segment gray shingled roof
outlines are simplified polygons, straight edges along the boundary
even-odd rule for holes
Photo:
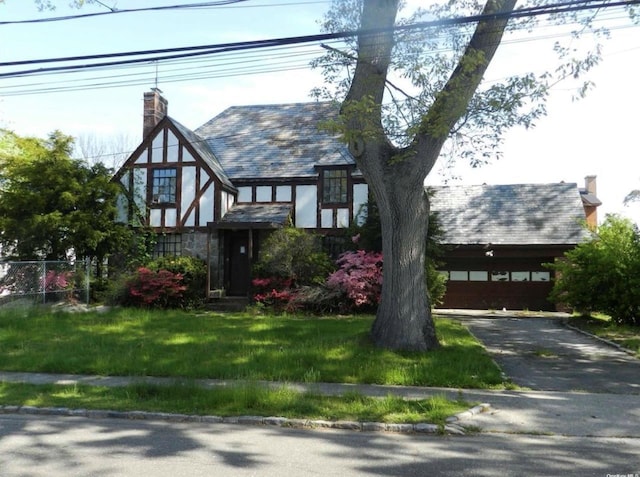
[[[352,165],[354,161],[347,148],[338,138],[318,128],[318,124],[324,120],[337,117],[338,107],[332,103],[303,103],[268,105],[239,106],[231,107],[197,129],[196,133],[205,139],[231,180],[246,179],[269,179],[317,177],[316,166]]]
[[[207,164],[221,181],[224,184],[230,187],[234,187],[228,176],[220,163],[209,147],[206,141],[201,137],[171,117],[167,118],[194,148],[200,156]]]
[[[273,204],[237,204],[223,216],[221,220],[215,225],[219,228],[226,228],[243,225],[246,226],[251,225],[255,227],[274,228],[286,225],[290,217],[292,210],[292,204]]]
[[[459,245],[485,244],[500,245],[575,245],[589,236],[583,227],[585,216],[579,191],[575,183],[554,183],[550,184],[479,185],[436,186],[427,188],[435,192],[431,199],[431,209],[439,214],[439,218],[445,234],[444,243]]]

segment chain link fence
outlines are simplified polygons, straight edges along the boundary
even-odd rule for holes
[[[72,261],[21,261],[17,262],[0,262],[0,305],[15,302],[39,304],[65,302],[89,304],[89,294],[90,262]]]

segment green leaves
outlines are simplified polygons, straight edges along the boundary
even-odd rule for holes
[[[116,195],[119,191],[118,186],[110,181],[110,171],[101,165],[92,166],[69,157],[73,142],[72,138],[56,130],[46,141],[35,138],[24,138],[5,132],[0,150],[0,181],[1,185],[0,204],[0,241],[4,252],[20,259],[65,259],[71,250],[79,257],[102,257],[119,248],[117,244],[127,233],[127,229],[114,223]]]
[[[565,254],[566,260],[558,261],[550,266],[556,271],[557,276],[551,298],[558,302],[565,303],[581,312],[588,313],[599,311],[610,315],[616,323],[640,326],[640,233],[635,225],[629,220],[613,215],[609,215],[590,241],[580,244],[574,249]]]

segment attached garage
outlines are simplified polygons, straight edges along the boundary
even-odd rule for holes
[[[447,250],[440,270],[448,277],[447,290],[441,308],[554,310],[556,306],[547,299],[552,287],[553,273],[545,264],[553,262],[589,235],[584,227],[585,213],[580,191],[575,183],[548,184],[482,185],[476,186],[446,186],[429,188],[433,193],[431,200],[432,210],[437,213],[445,235],[444,240]]]

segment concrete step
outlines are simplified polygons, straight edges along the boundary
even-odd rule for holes
[[[248,297],[235,297],[223,296],[225,297],[214,298],[210,298],[205,307],[208,311],[229,312],[235,312],[242,311],[249,305],[249,301]]]

